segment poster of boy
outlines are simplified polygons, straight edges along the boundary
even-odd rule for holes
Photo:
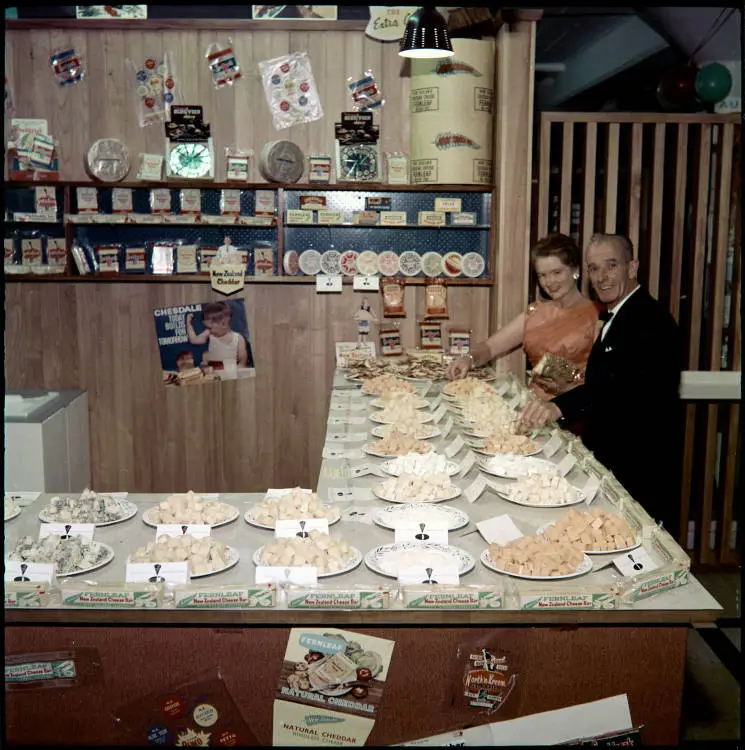
[[[244,300],[227,300],[154,309],[154,317],[164,382],[168,386],[202,385],[208,383],[254,377],[255,373]]]

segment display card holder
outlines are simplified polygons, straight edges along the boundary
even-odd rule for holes
[[[89,541],[93,540],[95,529],[95,524],[74,524],[52,523],[40,523],[39,538],[40,540],[48,536],[57,536],[64,540],[74,536],[77,536]]]
[[[158,524],[156,527],[156,543],[161,536],[177,537],[187,535],[196,539],[207,538],[211,536],[211,526],[207,524]]]
[[[459,574],[455,562],[443,561],[443,563],[436,566],[405,566],[398,569],[398,581],[401,586],[416,586],[422,584],[432,585],[435,584],[455,584],[459,583]]]
[[[4,581],[21,583],[36,582],[51,583],[54,577],[54,565],[10,560],[6,559],[4,562]]]
[[[329,526],[327,518],[314,518],[310,519],[284,519],[275,521],[275,538],[308,538],[313,530],[328,535],[329,533]]]
[[[189,566],[187,562],[164,562],[160,563],[126,563],[126,583],[133,583],[142,582],[155,583],[186,584],[189,580]]]
[[[395,530],[395,543],[404,543],[409,542],[418,543],[432,543],[448,545],[448,532],[447,523],[441,520],[439,521],[429,520],[431,521],[414,522],[398,525]]]

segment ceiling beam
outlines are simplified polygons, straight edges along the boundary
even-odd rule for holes
[[[634,65],[667,47],[667,42],[643,21],[635,16],[621,18],[606,32],[592,39],[573,55],[564,61],[567,70],[547,85],[537,85],[536,92],[539,109],[551,109],[559,106],[571,98]]]

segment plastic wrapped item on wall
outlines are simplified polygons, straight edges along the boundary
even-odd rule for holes
[[[280,130],[296,125],[321,119],[324,114],[314,79],[309,57],[306,52],[297,52],[291,54],[263,61],[258,64],[267,101],[272,117],[275,129]]]
[[[231,39],[227,39],[227,45],[219,42],[209,44],[205,51],[205,55],[211,72],[213,84],[215,88],[219,89],[231,86],[242,77],[241,70],[234,51]]]
[[[67,49],[55,52],[50,58],[50,63],[53,72],[60,86],[64,86],[80,82],[84,78],[85,70],[81,56],[76,51],[74,48]]]
[[[386,103],[381,92],[376,83],[375,78],[371,70],[366,70],[360,78],[347,77],[347,87],[351,94],[353,102],[352,107],[355,111],[364,112],[371,111],[381,107]]]
[[[226,180],[231,181],[248,182],[250,174],[250,160],[254,155],[253,149],[241,149],[234,146],[225,147],[226,167]]]
[[[177,90],[175,73],[172,54],[168,52],[161,57],[146,57],[143,61],[126,59],[126,67],[130,80],[130,88],[140,128],[163,122],[169,117],[171,105],[175,103]]]

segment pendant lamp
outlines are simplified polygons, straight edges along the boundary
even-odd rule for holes
[[[450,58],[454,54],[445,19],[434,7],[421,7],[409,17],[400,46],[399,56],[418,59]]]

